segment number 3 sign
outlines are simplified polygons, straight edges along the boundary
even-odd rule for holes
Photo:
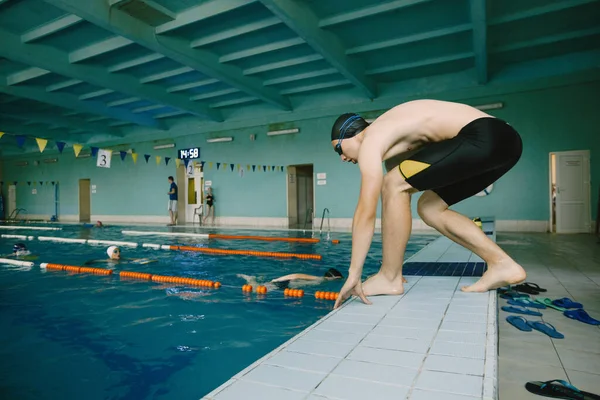
[[[97,156],[97,167],[108,168],[110,168],[112,152],[109,150],[99,149]]]

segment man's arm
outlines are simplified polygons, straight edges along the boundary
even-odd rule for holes
[[[305,280],[318,280],[323,278],[311,275],[296,273],[297,274],[292,274],[283,276],[272,280],[271,282],[277,282],[289,280],[294,280],[298,279]]]
[[[361,277],[363,266],[373,238],[375,226],[377,206],[383,183],[382,156],[378,146],[373,145],[366,140],[362,144],[358,159],[361,175],[361,183],[360,194],[357,207],[354,215],[352,229],[352,254],[349,275]]]

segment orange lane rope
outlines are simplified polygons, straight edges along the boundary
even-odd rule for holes
[[[200,252],[210,254],[233,255],[247,255],[267,257],[284,258],[312,259],[321,260],[323,256],[316,254],[285,253],[283,252],[271,252],[248,250],[240,250],[222,249],[187,246],[170,246],[171,250],[189,251]]]

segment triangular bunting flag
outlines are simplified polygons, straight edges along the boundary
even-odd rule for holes
[[[78,144],[73,144],[74,153],[77,158],[83,147],[82,145]]]
[[[176,166],[176,168],[179,168],[181,162],[180,159],[176,158],[175,160]]]
[[[272,166],[271,169],[271,171],[275,171],[275,166]]]
[[[149,160],[149,159],[151,156],[152,155],[145,154],[144,157],[146,161],[147,164]]]
[[[40,150],[40,152],[43,152],[47,145],[48,141],[49,140],[38,138],[36,138],[36,141]]]
[[[248,165],[250,164],[246,165],[246,170],[249,171],[250,169],[250,165]]]
[[[61,155],[66,144],[65,142],[56,142],[57,147],[59,151],[60,154],[61,152]]]
[[[18,181],[14,181],[13,184],[16,186],[18,183]]]
[[[281,166],[281,172],[285,171],[284,170],[284,166]]]
[[[240,170],[241,167],[240,164],[237,164],[237,170]]]
[[[122,161],[124,161],[125,157],[126,159],[127,152],[125,151],[120,151],[120,156]]]
[[[209,162],[208,165],[209,169],[211,169],[213,164],[213,162]]]
[[[27,183],[29,187],[31,185],[31,181],[29,181]]]
[[[53,181],[51,182],[53,186],[55,185],[55,181]]]
[[[189,164],[190,160],[188,159],[184,159],[184,164],[187,171],[187,168]]]
[[[0,131],[0,138],[2,138],[2,137],[5,133]]]
[[[230,168],[232,172],[233,171],[235,167],[234,164],[230,164]]]
[[[35,181],[33,181],[33,186],[37,186],[37,182]]]
[[[219,162],[216,163],[217,171],[219,168],[221,163]]]
[[[204,169],[205,161],[202,161],[200,162],[202,170]]]
[[[24,145],[26,138],[26,137],[22,135],[18,135],[14,138],[16,138],[16,140],[18,147],[22,147]]]
[[[224,170],[227,168],[228,164],[227,163],[223,163],[223,166]]]
[[[91,147],[91,153],[92,157],[96,157],[98,153],[99,148],[97,147]]]
[[[263,172],[267,171],[266,170],[266,166],[262,166],[263,168]]]
[[[252,167],[253,173],[255,171],[256,167],[256,165],[252,165]]]
[[[41,181],[39,182],[42,187],[44,182],[42,181]]]
[[[134,163],[135,164],[137,163],[138,155],[137,153],[133,153],[132,151],[131,155]]]
[[[161,156],[155,156],[157,166],[158,165],[159,165],[161,160]]]
[[[167,166],[171,158],[169,157],[165,157],[165,163]]]

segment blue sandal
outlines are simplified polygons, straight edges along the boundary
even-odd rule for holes
[[[506,317],[506,321],[521,331],[530,332],[532,331],[532,329],[528,324],[528,322],[524,317],[511,315]]]
[[[557,306],[560,307],[567,309],[582,309],[584,306],[580,303],[575,302],[570,299],[565,297],[560,299],[554,300],[551,303]]]
[[[597,320],[591,317],[585,310],[581,309],[578,309],[574,310],[568,310],[563,313],[566,317],[586,323],[592,325],[600,325],[600,321]]]
[[[528,315],[535,316],[541,316],[543,315],[539,312],[527,309],[528,308],[520,307],[507,306],[503,306],[500,308],[504,311],[512,313]]]
[[[530,299],[526,298],[518,298],[516,299],[511,299],[507,301],[508,304],[513,305],[524,307],[540,309],[546,309],[547,307],[543,304],[538,303]]]
[[[530,392],[537,395],[554,398],[570,400],[600,400],[600,396],[587,392],[583,391],[563,380],[553,380],[544,382],[537,381],[527,382],[525,388]]]
[[[564,339],[564,335],[556,330],[554,326],[549,323],[540,321],[527,321],[527,324],[534,329],[539,331],[547,335],[552,338],[559,339]]]

